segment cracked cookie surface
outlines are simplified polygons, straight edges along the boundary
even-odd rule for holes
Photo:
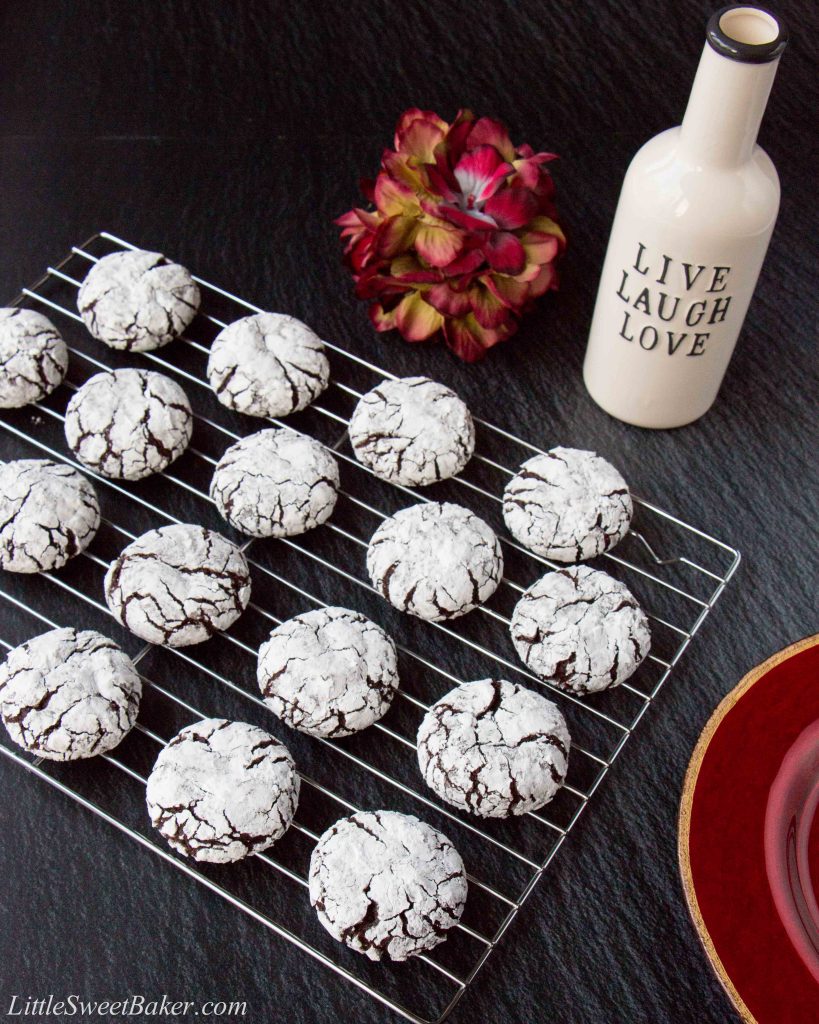
[[[257,678],[266,704],[281,720],[292,727],[315,736],[334,738],[350,735],[365,728],[382,717],[389,708],[399,683],[395,643],[379,626],[360,613],[339,607],[327,607],[298,615],[275,628],[259,650]]]
[[[507,485],[503,497],[503,515],[507,527],[519,542],[537,554],[559,562],[574,562],[600,555],[618,543],[628,532],[633,512],[633,504],[626,481],[613,466],[594,452],[557,447],[525,461]]]
[[[247,723],[208,718],[182,729],[160,752],[146,784],[146,801],[151,821],[173,849],[200,862],[230,863],[269,848],[288,830],[297,809],[300,781],[289,749],[264,730]]]
[[[68,445],[82,463],[100,474],[111,478],[137,480],[162,471],[185,451],[192,437],[193,417],[187,396],[180,386],[163,374],[131,368],[95,374],[74,394],[66,409],[65,434]]]
[[[68,350],[59,332],[45,316],[32,310],[13,307],[0,309],[0,408],[19,408],[42,399],[53,391],[64,380],[68,367]]]
[[[385,381],[363,396],[357,405],[349,424],[349,436],[356,458],[382,478],[394,483],[412,487],[425,485],[454,476],[462,470],[473,454],[475,445],[475,431],[472,417],[464,402],[450,389],[424,376]]]
[[[132,632],[151,643],[179,647],[203,642],[216,633],[229,627],[242,614],[250,599],[251,583],[248,564],[240,549],[218,533],[193,524],[176,524],[149,531],[129,544],[111,564],[105,576],[104,593],[109,609],[116,619]]]
[[[403,509],[386,519],[371,537],[367,553],[367,569],[374,587],[396,608],[427,620],[438,621],[462,616],[488,599],[498,586],[503,572],[503,558],[499,541],[489,526],[466,508],[450,503],[422,503]]]
[[[308,326],[292,316],[276,313],[260,313],[237,320],[222,330],[212,344],[207,367],[208,380],[220,402],[227,407],[247,415],[263,417],[281,417],[305,408],[328,387],[329,365],[322,342]]]
[[[511,618],[510,631],[513,643],[520,658],[532,672],[562,688],[583,695],[618,685],[630,677],[649,652],[651,641],[648,619],[629,589],[624,584],[605,573],[587,566],[574,566],[546,574],[529,588],[518,601]]]
[[[309,897],[322,925],[333,937],[372,960],[387,958],[400,962],[443,943],[449,929],[459,922],[467,896],[467,882],[462,858],[448,838],[414,816],[391,811],[358,812],[338,821],[323,834],[312,852],[309,875]]]
[[[89,545],[99,528],[100,514],[97,496],[91,482],[70,466],[39,459],[22,459],[0,464],[0,570],[23,573],[34,573],[60,568]]]
[[[165,345],[180,335],[196,316],[200,302],[200,291],[189,271],[158,253],[140,250],[129,250],[103,256],[91,269],[80,286],[78,294],[78,308],[84,322],[91,335],[114,349],[138,352],[153,350]]]
[[[330,517],[336,504],[339,475],[337,462],[324,446],[305,435],[281,428],[264,430],[241,439],[227,449],[215,468],[210,487],[210,496],[225,519],[238,530],[255,537],[281,537],[301,534],[323,523]]]
[[[458,808],[482,817],[508,817],[539,809],[550,801],[565,781],[570,745],[570,735],[563,715],[553,702],[525,687],[502,680],[486,679],[460,685],[436,702],[425,715],[417,735],[419,766],[426,783],[439,797]]]
[[[10,651],[0,667],[0,714],[12,740],[27,751],[49,760],[67,761],[91,757],[113,749],[129,731],[136,720],[142,691],[141,680],[131,660],[114,642],[95,631],[57,628],[35,637]]]

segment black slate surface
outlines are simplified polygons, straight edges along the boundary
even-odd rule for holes
[[[542,445],[565,443],[607,452],[639,493],[742,549],[743,564],[715,614],[519,919],[452,1019],[465,1022],[723,1022],[734,1017],[702,954],[684,908],[676,863],[676,817],[683,774],[697,735],[715,704],[750,666],[815,628],[815,212],[813,4],[781,4],[793,28],[761,138],[778,167],[784,188],[780,218],[746,327],[717,404],[704,420],[682,430],[652,434],[611,420],[587,398],[579,373],[596,284],[622,174],[639,143],[681,117],[710,4],[656,0],[628,5],[487,0],[418,3],[94,2],[4,4],[0,12],[0,295],[7,300],[73,244],[102,228],[163,251],[252,301],[305,318],[322,334],[398,373],[424,372],[455,387],[479,414]],[[0,791],[2,905],[0,1013],[13,997],[75,992],[97,999],[131,994],[247,1000],[249,1021],[383,1021],[387,1012],[36,779],[4,763]],[[560,291],[545,298],[514,340],[477,367],[464,367],[443,351],[374,335],[342,269],[332,219],[355,201],[358,175],[373,172],[399,112],[413,104],[452,115],[461,104],[506,120],[515,138],[562,154],[553,168],[569,242]],[[6,604],[0,611],[5,635],[29,628]],[[70,610],[53,587],[41,605],[63,619]],[[20,446],[0,432],[0,458],[22,453]]]

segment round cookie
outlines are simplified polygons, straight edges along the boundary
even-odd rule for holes
[[[393,483],[412,487],[425,485],[454,476],[462,470],[475,450],[475,431],[472,416],[463,401],[450,388],[424,377],[387,380],[363,396],[357,405],[349,424],[349,436],[356,458],[380,477]]]
[[[627,484],[619,472],[608,462],[593,452],[560,447],[525,461],[506,487],[503,496],[503,516],[508,529],[519,542],[537,554],[558,562],[573,562],[598,556],[618,543],[628,531],[633,513],[633,505]]]
[[[120,479],[137,480],[162,471],[185,451],[192,435],[193,417],[188,399],[181,387],[168,377],[156,372],[128,368],[98,373],[90,378],[73,396],[67,407],[65,418],[65,434],[68,445],[82,463],[103,476]]]
[[[220,512],[236,529],[255,537],[281,537],[301,534],[323,523],[330,517],[336,504],[339,475],[337,462],[324,446],[305,435],[281,428],[263,430],[237,441],[226,450],[215,469],[210,486],[210,495]]]
[[[260,647],[257,673],[259,685],[267,706],[286,724],[314,736],[336,738],[357,733],[382,717],[389,708],[399,683],[395,644],[380,627],[360,613],[337,607],[327,607],[301,614],[273,629],[268,640]]]
[[[42,399],[53,391],[64,379],[68,368],[68,350],[59,332],[45,316],[32,310],[13,307],[0,309],[0,408],[19,408]]]
[[[194,319],[200,305],[200,291],[188,270],[157,253],[140,250],[127,250],[102,257],[91,269],[80,286],[78,294],[78,309],[90,334],[114,349],[142,352],[162,347],[180,335]]]
[[[292,316],[276,313],[259,313],[235,321],[222,330],[212,344],[207,367],[208,380],[220,402],[228,408],[248,415],[262,417],[280,417],[304,409],[325,390],[329,381],[329,365],[322,342],[309,327]]]
[[[486,523],[467,509],[451,503],[422,503],[403,509],[386,519],[371,537],[367,553],[367,569],[374,587],[397,609],[427,620],[438,621],[461,616],[487,600],[497,588],[503,573],[503,556],[498,538]]]
[[[97,496],[91,483],[70,466],[41,459],[22,459],[0,464],[0,570],[23,573],[34,573],[60,568],[89,545],[100,525],[100,512]]]
[[[200,643],[219,631],[227,629],[242,614],[250,599],[251,582],[248,564],[242,552],[223,536],[197,525],[175,524],[147,532],[127,546],[111,564],[105,576],[104,591],[107,605],[114,617],[132,632],[151,643],[179,647]]]
[[[630,677],[649,652],[651,641],[648,619],[630,591],[624,584],[605,573],[587,566],[575,566],[545,574],[525,592],[516,605],[510,621],[511,638],[519,657],[532,672],[563,689],[583,695],[618,685]]]
[[[24,749],[40,757],[55,761],[67,761],[87,758],[111,750],[125,737],[136,721],[142,690],[140,678],[131,660],[114,642],[95,631],[57,628],[35,637],[10,651],[0,667],[0,715],[12,740]]]
[[[297,809],[300,783],[292,756],[284,745],[260,728],[245,723],[208,718],[182,729],[161,751],[147,781],[146,800],[151,822],[173,849],[199,862],[230,863],[269,848],[288,830]]]
[[[567,773],[570,738],[564,717],[554,703],[529,689],[503,680],[487,679],[460,685],[436,702],[425,715],[417,735],[419,766],[426,783],[442,800],[478,816],[502,818],[520,815],[539,809],[548,803],[563,784]]]
[[[467,895],[467,882],[463,862],[457,850],[444,835],[412,815],[389,811],[358,812],[333,824],[321,837],[312,852],[309,874],[309,896],[321,924],[336,939],[372,960],[402,961],[439,945],[460,919]]]

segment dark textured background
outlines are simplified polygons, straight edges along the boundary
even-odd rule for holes
[[[560,857],[455,1015],[454,1021],[717,1024],[733,1015],[702,954],[684,908],[676,863],[676,817],[683,774],[698,733],[715,704],[746,670],[779,647],[815,629],[815,179],[812,3],[782,3],[793,28],[761,137],[781,173],[783,197],[780,219],[746,327],[716,407],[701,422],[675,432],[644,432],[608,418],[584,393],[580,369],[597,279],[622,174],[639,143],[681,118],[711,5],[702,2],[562,3],[546,0],[244,2],[17,2],[0,4],[0,297],[8,299],[74,243],[103,228],[166,253],[261,305],[302,316],[321,333],[399,373],[424,372],[454,386],[478,413],[545,446],[561,442],[599,449],[619,465],[637,492],[738,546],[745,556],[736,581]],[[379,1022],[386,1012],[35,779],[4,762],[0,790],[1,1013],[12,995],[75,991],[99,998],[126,992],[248,1000],[250,1021]],[[358,175],[373,172],[398,113],[414,104],[452,116],[461,104],[506,120],[515,138],[562,155],[552,167],[569,242],[560,292],[546,297],[515,339],[476,367],[461,366],[440,349],[406,347],[398,338],[376,336],[350,293],[331,219],[355,201]],[[0,458],[21,451],[2,433]]]

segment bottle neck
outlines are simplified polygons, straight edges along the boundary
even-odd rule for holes
[[[738,166],[751,158],[778,65],[778,59],[763,63],[745,63],[722,56],[706,43],[699,65],[683,121],[680,139],[681,147],[691,159],[699,163],[722,167]]]

